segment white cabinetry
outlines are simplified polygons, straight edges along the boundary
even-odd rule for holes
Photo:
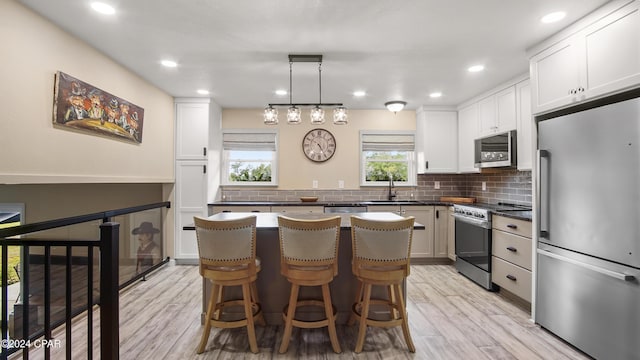
[[[205,160],[198,161],[178,161],[176,165],[176,185],[175,190],[176,212],[176,230],[175,255],[176,259],[194,259],[198,258],[198,249],[194,230],[183,230],[183,227],[193,223],[193,216],[207,217],[207,181],[206,166],[207,164]]]
[[[207,158],[207,153],[209,138],[209,102],[176,102],[176,160],[201,160]]]
[[[542,113],[568,106],[581,101],[589,100],[636,87],[640,84],[640,24],[639,1],[613,1],[592,15],[593,19],[590,23],[583,21],[578,28],[573,27],[555,37],[565,38],[552,44],[545,44],[538,47],[539,51],[533,53],[530,62],[533,96],[533,114]]]
[[[478,115],[479,133],[480,137],[516,129],[516,101],[515,88],[511,86],[507,88],[478,101]]]
[[[460,109],[458,113],[458,172],[462,173],[475,172],[479,172],[479,169],[474,167],[474,141],[478,136],[478,106],[477,102]]]
[[[457,112],[454,110],[445,110],[431,109],[423,107],[417,111],[416,136],[416,149],[418,173],[456,173],[458,168],[458,131]]]
[[[517,166],[518,170],[531,170],[533,161],[533,131],[533,119],[531,107],[531,88],[529,79],[518,83],[515,87],[517,106]]]
[[[192,224],[194,216],[206,217],[208,213],[207,201],[208,195],[208,166],[207,151],[209,144],[209,99],[176,99],[176,153],[175,212],[176,216],[175,247],[175,259],[179,261],[184,260],[193,260],[198,258],[198,253],[196,237],[194,230],[182,230],[185,225]]]

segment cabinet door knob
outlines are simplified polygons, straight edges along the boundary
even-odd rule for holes
[[[512,281],[517,281],[517,278],[514,276],[510,274],[505,276],[507,277],[506,278]]]
[[[512,252],[517,252],[517,249],[514,247],[510,246],[506,248],[508,250]]]

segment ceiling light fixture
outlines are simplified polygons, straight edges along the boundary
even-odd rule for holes
[[[364,97],[366,94],[366,92],[364,91],[354,91],[353,94],[355,97]]]
[[[563,19],[566,15],[566,13],[562,11],[560,11],[556,12],[550,13],[542,17],[540,21],[543,23],[551,23],[559,21]]]
[[[392,112],[396,113],[404,108],[407,103],[403,101],[395,100],[397,101],[391,101],[387,102],[384,104],[387,109]]]
[[[287,91],[283,89],[279,89],[275,91],[275,94],[279,96],[282,96],[287,95]]]
[[[102,14],[111,15],[115,14],[115,8],[105,3],[99,2],[92,2],[91,5],[92,9]]]
[[[208,95],[209,93],[209,91],[204,89],[201,89],[197,90],[197,93],[201,95]]]
[[[472,66],[467,69],[469,73],[470,72],[479,72],[484,70],[484,65],[476,65]]]
[[[170,68],[177,67],[177,63],[175,61],[167,60],[163,60],[162,59],[161,64],[166,67],[172,67]]]
[[[429,95],[432,98],[440,98],[442,95],[442,93],[440,92],[434,92]]]
[[[315,125],[323,124],[325,121],[323,107],[331,106],[335,107],[333,114],[333,123],[337,125],[343,125],[348,123],[348,119],[347,110],[342,103],[322,103],[321,93],[322,93],[321,83],[322,61],[322,55],[289,55],[290,74],[289,91],[289,104],[282,104],[270,103],[264,110],[263,116],[264,124],[271,125],[278,124],[278,112],[276,107],[288,106],[287,117],[287,124],[301,124],[301,107],[313,107],[310,112],[311,123]],[[319,94],[319,103],[293,103],[292,98],[292,68],[294,62],[318,62]]]

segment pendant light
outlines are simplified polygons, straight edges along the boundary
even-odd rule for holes
[[[322,103],[322,67],[322,55],[289,55],[290,74],[289,95],[289,104],[269,104],[264,110],[264,123],[268,125],[274,125],[278,124],[278,113],[276,107],[283,106],[287,106],[287,123],[296,125],[301,123],[301,107],[311,106],[310,115],[311,124],[316,125],[320,125],[325,123],[325,111],[322,107],[330,106],[334,106],[333,117],[333,123],[337,125],[343,125],[348,123],[348,118],[347,109],[340,103]],[[292,98],[292,66],[294,62],[318,62],[319,96],[319,103],[293,103]]]
[[[312,108],[310,112],[311,124],[318,125],[323,124],[325,121],[324,114],[324,110],[318,105],[322,103],[321,98],[321,63],[318,64],[319,82],[319,101],[317,105],[313,108]]]

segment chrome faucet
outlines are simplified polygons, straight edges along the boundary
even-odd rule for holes
[[[389,174],[389,185],[388,196],[388,200],[392,201],[396,197],[396,193],[394,189],[393,179],[393,175],[391,174]]]

